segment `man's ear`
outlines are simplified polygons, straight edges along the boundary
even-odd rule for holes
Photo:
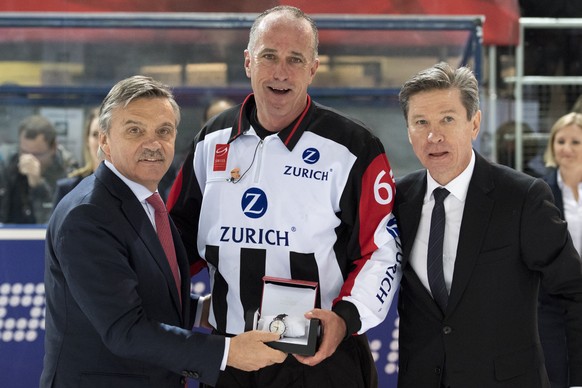
[[[316,73],[320,62],[318,58],[317,57],[314,61],[313,65],[311,67],[310,71],[311,77],[311,81],[313,81],[313,79]]]
[[[244,67],[246,75],[249,79],[251,77],[250,66],[251,59],[249,50],[245,48],[244,53]]]
[[[108,159],[109,159],[110,154],[110,150],[108,141],[108,137],[105,133],[101,131],[99,134],[99,148],[102,154],[103,158]]]
[[[472,129],[471,128],[472,134],[471,136],[473,141],[477,139],[477,137],[480,131],[481,113],[479,109],[474,116],[471,121]]]

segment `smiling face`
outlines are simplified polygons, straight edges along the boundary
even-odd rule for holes
[[[262,126],[271,131],[279,131],[291,123],[305,108],[307,100],[307,88],[311,83],[318,67],[319,61],[315,56],[313,30],[306,20],[294,18],[285,13],[277,12],[266,16],[261,22],[257,29],[256,38],[252,45],[251,51],[244,50],[246,76],[250,78],[256,102],[258,119]]]
[[[552,146],[555,157],[556,163],[561,169],[574,168],[578,169],[582,168],[582,128],[575,124],[571,124],[560,129],[555,134]]]
[[[436,89],[418,93],[410,97],[407,121],[409,140],[417,157],[435,180],[441,185],[445,185],[462,173],[469,163],[472,155],[472,141],[476,139],[479,132],[481,115],[479,110],[471,119],[467,119],[467,111],[461,101],[461,92],[455,88],[450,89]]]
[[[117,107],[112,111],[110,128],[107,134],[100,133],[100,144],[106,159],[112,163],[121,174],[133,181],[143,185],[151,191],[155,191],[159,182],[167,171],[173,160],[176,134],[176,114],[167,98],[139,98],[131,102],[125,107]]]

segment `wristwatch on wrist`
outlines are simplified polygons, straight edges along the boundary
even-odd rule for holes
[[[287,326],[285,321],[285,317],[287,317],[287,314],[280,314],[273,318],[269,325],[269,332],[271,332],[279,334],[281,338],[283,337],[287,329]]]

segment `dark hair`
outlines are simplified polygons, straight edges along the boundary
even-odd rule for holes
[[[160,97],[168,99],[174,111],[176,118],[176,128],[180,121],[180,109],[169,87],[149,77],[137,75],[123,80],[114,85],[103,101],[100,108],[99,115],[99,125],[101,130],[106,133],[110,130],[112,111],[118,107],[125,107],[134,100],[141,98],[158,98]]]
[[[466,67],[462,67],[455,69],[445,62],[441,62],[431,67],[420,72],[405,82],[399,94],[399,101],[406,121],[408,119],[409,103],[410,98],[416,94],[422,92],[434,90],[458,89],[460,91],[462,104],[466,108],[468,121],[479,111],[479,94],[478,83],[472,71]]]
[[[313,37],[313,58],[318,58],[318,51],[319,39],[318,30],[314,20],[298,8],[286,5],[280,5],[264,11],[256,18],[250,30],[248,46],[247,47],[248,51],[252,53],[257,39],[257,30],[259,25],[266,16],[278,12],[285,13],[297,19],[302,19],[307,21],[312,29]]]
[[[56,130],[52,123],[46,118],[42,116],[38,115],[34,115],[26,118],[20,123],[19,128],[19,136],[23,135],[26,139],[35,139],[39,135],[43,135],[46,143],[50,148],[56,147]]]

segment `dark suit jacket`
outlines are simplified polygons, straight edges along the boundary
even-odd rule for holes
[[[77,186],[84,177],[78,176],[70,177],[59,179],[56,184],[53,203],[54,207],[58,204],[63,197],[70,192],[73,188]]]
[[[568,354],[566,338],[566,328],[564,319],[565,313],[565,309],[559,298],[551,296],[542,288],[539,295],[538,320],[540,338],[545,357],[545,364],[552,387],[553,388],[566,388],[570,386],[568,382]],[[565,220],[562,193],[557,181],[557,169],[551,169],[547,175],[542,177],[550,187],[554,197],[554,203],[561,213],[561,217]]]
[[[543,177],[544,181],[549,185],[551,190],[554,197],[554,202],[557,208],[560,210],[562,218],[565,219],[562,192],[559,186],[558,187],[557,176],[558,170],[554,168],[548,170],[548,174]]]
[[[537,297],[540,278],[549,292],[562,295],[568,307],[568,328],[571,344],[572,384],[582,385],[582,266],[573,246],[566,227],[553,203],[550,191],[545,183],[506,167],[492,164],[477,154],[475,168],[469,187],[464,210],[448,307],[443,314],[408,262],[417,231],[426,188],[426,171],[422,170],[408,175],[398,182],[395,209],[403,246],[403,271],[398,308],[400,316],[399,351],[399,387],[439,388],[442,380],[452,387],[549,387],[537,330]]]
[[[45,273],[46,301],[46,327],[44,368],[41,378],[41,387],[156,387],[184,387],[184,375],[212,385],[216,382],[224,350],[224,338],[190,332],[197,300],[190,301],[190,279],[186,254],[176,229],[172,224],[174,239],[182,280],[181,290],[183,297],[180,302],[169,265],[156,233],[141,204],[126,184],[102,163],[94,175],[84,180],[57,206],[47,229]]]

